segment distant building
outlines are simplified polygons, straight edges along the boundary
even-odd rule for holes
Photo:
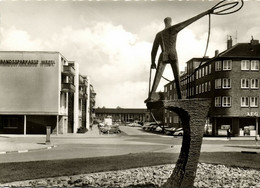
[[[95,111],[96,119],[103,121],[107,116],[111,116],[113,121],[116,122],[131,122],[136,120],[138,121],[142,121],[142,122],[146,121],[146,109],[136,108],[96,108]]]
[[[91,120],[89,113],[94,106],[89,104],[91,99],[93,105],[94,98],[90,97],[90,86],[89,77],[79,74],[79,65],[75,62],[67,60],[63,55],[58,52],[20,51],[0,51],[0,99],[1,103],[0,108],[0,133],[23,134],[45,134],[47,125],[52,127],[52,133],[60,134],[67,133],[76,133],[78,128],[82,126],[88,128]]]
[[[95,97],[96,99],[96,93],[94,89],[93,85],[90,85],[90,91],[89,89],[90,94],[89,101],[89,112],[86,114],[90,114],[88,115],[90,116],[89,121],[92,125],[95,118],[95,106],[96,102]]]
[[[227,43],[227,49],[221,53],[216,51],[215,57],[208,59],[194,58],[187,62],[187,71],[182,76],[182,83],[181,81],[183,98],[207,98],[211,99],[211,106],[205,128],[205,132],[208,134],[217,135],[226,135],[226,129],[230,127],[234,136],[253,136],[259,133],[258,124],[260,115],[259,102],[259,95],[260,97],[259,87],[260,71],[259,73],[260,50],[260,46],[259,41],[253,39],[248,43],[239,43],[233,46],[232,45],[232,39],[230,38]],[[165,110],[165,124],[176,127],[181,126],[180,120],[176,114]],[[167,100],[177,99],[174,81],[165,85],[165,94]]]

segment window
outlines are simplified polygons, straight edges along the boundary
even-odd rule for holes
[[[208,91],[211,91],[211,82],[209,80],[208,85]]]
[[[223,88],[231,88],[231,80],[227,78],[224,78],[223,81]]]
[[[249,80],[247,79],[241,79],[241,88],[249,88]]]
[[[206,66],[205,69],[205,77],[208,73],[208,66]]]
[[[248,60],[242,60],[241,63],[241,70],[249,70],[250,66],[250,61]]]
[[[221,89],[221,79],[216,79],[215,82],[215,89]]]
[[[170,85],[170,90],[172,90],[172,85]]]
[[[222,69],[222,61],[216,61],[215,64],[215,71],[221,71]]]
[[[198,71],[196,71],[196,79],[198,79]]]
[[[196,94],[198,94],[198,86],[196,86]]]
[[[249,105],[249,97],[241,97],[241,107],[248,107]]]
[[[174,116],[173,119],[173,123],[179,123],[179,116]]]
[[[19,123],[18,118],[12,117],[6,117],[8,118],[4,118],[3,121],[3,127],[6,128],[18,128],[18,121]]]
[[[201,85],[199,85],[199,91],[198,91],[200,95],[201,91]]]
[[[223,70],[231,70],[232,68],[232,60],[224,60],[223,63]]]
[[[259,88],[259,84],[258,79],[251,79],[251,88],[254,89],[258,89]]]
[[[209,66],[209,74],[211,74],[211,63]]]
[[[206,81],[205,86],[205,92],[209,91],[208,90],[208,83]]]
[[[215,107],[221,107],[221,97],[215,97]]]
[[[206,92],[205,91],[204,82],[202,85],[202,93]]]
[[[259,60],[252,60],[251,63],[251,70],[259,70]]]
[[[231,97],[229,97],[225,96],[227,97],[222,97],[222,106],[225,107],[231,107]]]
[[[167,92],[167,87],[165,87],[165,92]]]
[[[250,107],[258,107],[258,97],[250,97]]]
[[[199,76],[197,77],[201,78],[201,69],[199,69]]]
[[[204,73],[205,70],[203,66],[202,71],[202,77],[204,77],[205,71]]]

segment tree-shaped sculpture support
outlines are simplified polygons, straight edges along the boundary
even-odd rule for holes
[[[210,106],[210,99],[189,99],[187,100],[158,101],[155,105],[155,103],[147,103],[147,107],[150,108],[158,107],[158,105],[164,108],[174,112],[178,114],[181,120],[184,132],[180,154],[175,167],[172,174],[165,184],[161,187],[193,187],[194,181],[196,174],[200,153],[205,124],[208,113]]]

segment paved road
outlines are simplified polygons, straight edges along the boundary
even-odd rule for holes
[[[13,162],[32,161],[65,159],[104,156],[120,155],[132,153],[147,152],[156,152],[179,153],[181,145],[182,139],[181,137],[173,137],[145,132],[139,127],[130,127],[124,126],[120,128],[124,133],[117,135],[99,135],[97,127],[93,127],[93,130],[88,132],[85,134],[73,134],[54,136],[56,135],[51,135],[51,144],[57,146],[55,148],[47,150],[36,150],[24,153],[12,153],[0,155],[0,163]],[[252,150],[252,149],[237,147],[230,147],[228,146],[247,145],[254,145],[256,142],[237,140],[228,141],[225,139],[216,140],[204,139],[201,152],[215,152],[228,151],[226,152],[234,151],[241,152],[241,150]],[[8,143],[11,147],[16,144],[20,147],[33,146],[33,145],[37,146],[46,147],[45,142],[45,136],[23,136],[11,135],[8,137],[0,136],[1,145]],[[259,149],[255,151],[259,151]]]

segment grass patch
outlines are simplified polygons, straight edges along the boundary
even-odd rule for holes
[[[96,172],[100,172],[114,170],[120,170],[132,168],[149,166],[167,164],[174,163],[178,159],[178,154],[158,153],[140,153],[136,154],[132,154],[116,156],[108,157],[81,158],[77,159],[58,160],[44,161],[23,162],[11,163],[0,163],[0,183],[4,183],[16,181],[20,181],[33,179],[63,176],[71,175],[84,174]]]
[[[58,160],[44,161],[22,162],[12,163],[0,163],[0,183],[6,183],[16,181],[20,181],[34,179],[64,176],[93,173],[96,172],[101,172],[115,170],[122,170],[132,168],[150,166],[168,164],[172,164],[176,162],[178,158],[179,154],[175,153],[174,154],[166,153],[138,153],[136,154],[132,154],[108,157],[83,158],[77,159]],[[246,154],[238,152],[221,152],[209,153],[203,152],[200,156],[199,162],[215,164],[222,164],[228,166],[234,166],[238,167],[247,168],[260,169],[260,159],[259,154]]]
[[[227,166],[234,167],[248,168],[260,170],[260,159],[259,154],[253,154],[237,152],[213,152],[215,153],[208,152],[204,152],[202,153],[201,153],[199,161],[201,162],[215,164],[222,164]]]

